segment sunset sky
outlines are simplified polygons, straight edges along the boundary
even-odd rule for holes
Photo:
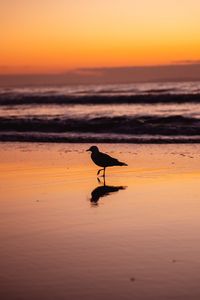
[[[1,29],[0,42],[0,73],[60,72],[76,68],[91,67],[99,67],[151,65],[169,64],[186,60],[200,60],[200,0],[194,0],[78,0],[7,0],[0,2],[0,25]]]

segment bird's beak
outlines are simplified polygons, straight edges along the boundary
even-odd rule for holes
[[[86,150],[86,151],[90,151],[90,148]]]

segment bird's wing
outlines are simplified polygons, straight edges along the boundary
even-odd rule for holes
[[[113,166],[118,165],[120,164],[119,160],[116,159],[112,157],[107,154],[103,153],[100,152],[99,155],[99,159],[100,161],[108,166]]]

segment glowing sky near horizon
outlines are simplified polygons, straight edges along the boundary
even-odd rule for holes
[[[0,73],[25,72],[42,72],[61,71],[74,68],[89,67],[126,66],[141,65],[167,64],[178,61],[187,60],[200,60],[200,54],[200,0],[194,0],[100,0],[8,0],[0,2],[0,26],[1,30],[0,39]]]

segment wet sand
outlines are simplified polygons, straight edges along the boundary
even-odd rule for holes
[[[97,181],[96,173],[98,169],[90,160],[89,153],[84,151],[91,145],[83,144],[34,144],[2,143],[0,149],[0,189],[1,193],[0,214],[0,298],[4,300],[24,299],[35,300],[41,299],[56,300],[67,299],[79,300],[158,299],[200,299],[200,185],[200,145],[99,145],[101,150],[128,163],[128,167],[108,168],[105,185]]]

